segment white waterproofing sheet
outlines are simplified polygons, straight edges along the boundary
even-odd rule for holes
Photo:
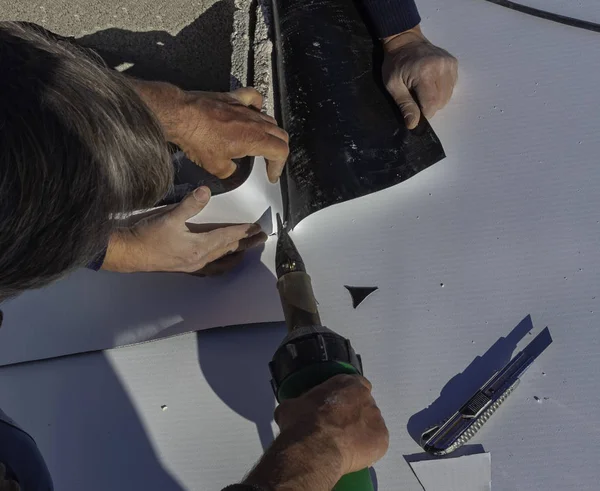
[[[312,276],[324,323],[350,338],[363,361],[391,433],[390,453],[375,468],[380,490],[417,491],[421,488],[405,459],[421,452],[415,440],[425,427],[450,414],[468,393],[547,325],[555,342],[526,373],[520,386],[472,442],[491,453],[493,491],[589,491],[597,489],[600,415],[600,335],[597,328],[600,311],[600,139],[598,135],[600,35],[523,15],[479,0],[420,0],[424,33],[460,58],[460,82],[449,106],[431,121],[449,157],[406,182],[385,191],[322,211],[304,220],[292,234]],[[35,436],[53,472],[57,489],[99,491],[107,489],[216,490],[243,477],[273,435],[271,417],[275,403],[269,391],[267,363],[285,331],[280,324],[203,331],[107,352],[0,369],[0,407]],[[256,257],[235,275],[215,280],[160,274],[123,276],[82,272],[50,288],[22,296],[5,306],[5,324],[0,333],[0,362],[7,363],[133,342],[213,326],[279,320],[281,313],[273,276],[273,240],[269,241],[259,261]],[[379,286],[379,291],[355,311],[344,285]],[[585,3],[594,12],[595,0],[562,3],[562,14],[586,17]],[[250,210],[240,205],[240,220],[257,220],[265,207]]]

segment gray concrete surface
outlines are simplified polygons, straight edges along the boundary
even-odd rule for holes
[[[271,0],[258,0],[255,7],[255,23],[253,35],[252,58],[252,67],[253,75],[251,84],[265,96],[264,108],[268,114],[274,115],[274,89],[273,78],[274,74],[273,65],[273,48],[274,30],[272,25],[272,13]]]
[[[230,85],[231,49],[230,39],[233,27],[234,0],[92,0],[68,0],[30,1],[0,0],[0,18],[4,20],[22,20],[36,23],[59,34],[78,37],[85,46],[97,49],[113,67],[125,63],[133,65],[125,72],[142,78],[166,80],[188,89],[209,90],[228,90]]]

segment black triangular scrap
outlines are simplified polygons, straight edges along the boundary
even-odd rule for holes
[[[359,287],[344,285],[349,292],[352,298],[353,306],[355,309],[370,295],[378,289],[378,287]]]

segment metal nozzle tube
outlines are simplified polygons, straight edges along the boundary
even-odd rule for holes
[[[304,263],[294,243],[283,225],[280,215],[277,213],[278,239],[276,251],[276,271],[278,279],[277,285],[286,322],[289,332],[302,327],[321,326],[321,322],[316,301],[312,287],[311,278],[306,272]]]
[[[301,327],[314,326],[322,326],[316,300],[313,290],[310,276],[304,272],[292,272],[283,276],[278,280],[277,285],[286,322],[289,332]]]

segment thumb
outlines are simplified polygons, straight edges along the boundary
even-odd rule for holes
[[[237,89],[230,93],[231,96],[242,104],[246,106],[251,106],[258,110],[262,110],[263,100],[263,96],[255,89],[251,87],[243,87],[238,89]]]
[[[184,198],[170,213],[170,217],[175,221],[185,224],[185,222],[202,211],[209,201],[211,196],[210,189],[204,186],[198,188]]]
[[[421,112],[418,105],[413,98],[408,88],[401,80],[393,84],[388,84],[387,89],[399,107],[404,119],[407,128],[410,130],[414,129],[418,124],[421,116]]]

